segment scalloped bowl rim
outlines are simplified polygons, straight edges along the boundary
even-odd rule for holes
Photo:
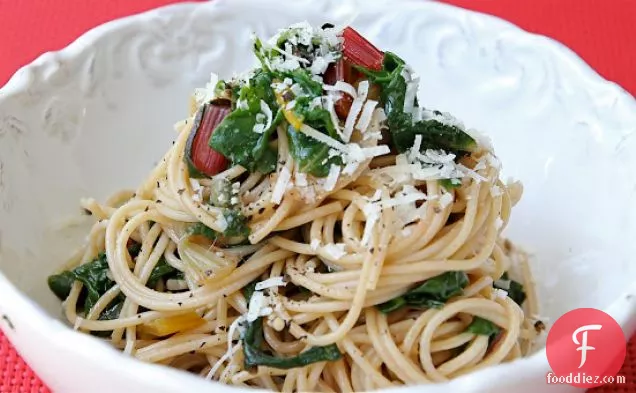
[[[142,362],[126,356],[108,345],[76,331],[49,315],[38,305],[14,286],[0,270],[0,301],[5,309],[21,315],[21,319],[29,321],[43,335],[48,335],[53,340],[70,344],[79,357],[89,358],[115,373],[126,374],[135,379],[145,379],[144,385],[178,390],[189,389],[211,392],[221,388],[247,392],[252,390],[210,382],[198,377],[167,367]],[[0,90],[0,105],[4,98],[23,91],[28,87],[33,70],[61,59],[71,60],[101,38],[128,25],[140,23],[173,10],[215,6],[211,3],[185,2],[165,6],[114,20],[92,28],[63,49],[44,53],[30,63],[20,68]],[[636,101],[620,86],[603,78],[569,48],[555,40],[541,35],[530,33],[509,22],[494,16],[468,10],[442,3],[436,3],[437,7],[452,9],[456,14],[477,15],[490,24],[515,35],[520,40],[537,40],[555,56],[570,63],[571,68],[581,73],[587,84],[627,97],[631,101],[632,109],[636,110]],[[425,388],[428,393],[444,392],[450,389],[467,392],[488,390],[487,383],[507,372],[519,372],[519,367],[527,371],[544,372],[550,371],[544,348],[527,358],[520,359],[513,362],[494,366],[465,375],[445,383],[430,385],[410,386],[381,390],[387,392],[420,391]],[[636,279],[629,288],[605,310],[617,320],[625,332],[633,332],[636,328]],[[419,0],[399,0],[403,3],[413,3]],[[11,332],[5,331],[6,336],[11,337]],[[378,3],[382,0],[371,0]]]

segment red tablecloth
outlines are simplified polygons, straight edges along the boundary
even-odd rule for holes
[[[509,20],[527,30],[553,37],[573,49],[604,77],[617,83],[636,96],[636,0],[447,0],[447,2],[483,12],[493,14]],[[143,11],[157,6],[178,2],[180,0],[111,0],[107,1],[87,0],[0,0],[0,85],[4,84],[17,68],[31,61],[43,52],[62,48],[89,28],[115,18]],[[49,391],[23,361],[0,332],[0,393],[45,392]],[[594,393],[607,392],[636,392],[636,338],[632,338],[628,350],[628,358],[620,373],[627,377],[627,385],[609,385],[595,389]]]

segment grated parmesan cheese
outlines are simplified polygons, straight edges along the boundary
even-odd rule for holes
[[[317,251],[320,246],[320,240],[318,239],[312,239],[311,244],[310,242],[310,247],[312,250]]]
[[[439,200],[439,203],[442,208],[445,208],[450,205],[453,201],[453,196],[449,193],[443,193]]]
[[[237,342],[234,346],[233,343],[234,337],[237,330],[241,336],[244,329],[241,325],[245,320],[245,316],[238,316],[231,324],[228,330],[227,341],[228,339],[228,348],[225,354],[215,363],[207,374],[206,379],[211,380],[214,376],[222,364],[233,356],[236,351],[240,348],[240,344]]]
[[[362,211],[366,218],[365,228],[364,229],[362,241],[363,245],[367,245],[371,239],[371,235],[377,221],[379,221],[381,211],[381,207],[378,203],[370,202],[363,207]],[[372,199],[379,200],[381,196],[380,190],[376,190],[376,193]]]
[[[199,88],[195,89],[194,94],[194,98],[196,103],[198,107],[202,106],[205,103],[211,101],[215,98],[215,92],[216,86],[219,80],[218,75],[212,72],[210,76],[210,80],[204,88]]]
[[[222,233],[224,231],[227,229],[228,224],[223,214],[219,214],[216,218],[216,223]]]
[[[362,162],[367,158],[365,154],[363,149],[358,145],[353,143],[346,145],[346,148],[347,160],[355,162]]]
[[[345,142],[349,142],[354,129],[355,122],[362,109],[363,101],[358,98],[353,101],[350,109],[346,119],[343,131],[343,139]]]
[[[407,85],[405,93],[403,112],[408,113],[412,113],[416,110],[420,112],[415,105],[415,101],[417,93],[418,87],[418,79],[412,79],[414,80],[407,81]]]
[[[505,290],[509,290],[510,288],[511,281],[510,280],[506,280],[500,279],[494,281],[494,285],[500,288]]]
[[[490,193],[492,197],[497,197],[503,194],[503,193],[500,187],[495,185],[491,187]]]
[[[372,100],[368,100],[364,105],[361,113],[356,127],[363,133],[368,129],[372,119],[374,111],[378,103],[377,101]]]
[[[307,64],[311,63],[307,59],[293,55],[291,52],[292,50],[291,46],[288,42],[285,49],[285,50],[280,49],[277,45],[272,45],[269,47],[282,55],[287,57],[288,58],[296,61],[299,63]]]
[[[402,228],[401,235],[403,237],[407,237],[411,235],[412,233],[412,228],[408,227],[407,227],[403,229]]]
[[[488,180],[485,178],[475,171],[467,167],[460,163],[459,162],[456,166],[463,174],[473,179],[478,182],[484,181]]]
[[[334,189],[339,177],[341,169],[338,165],[331,165],[328,176],[327,177],[324,184],[324,189],[327,191],[331,191]]]
[[[189,289],[189,288],[186,281],[185,280],[177,279],[168,279],[166,282],[166,288],[171,291],[176,291],[185,290]]]
[[[345,244],[341,243],[334,244],[332,243],[328,244],[323,247],[323,251],[331,258],[337,260],[341,258],[346,255],[347,255],[347,253],[345,249]]]
[[[283,197],[288,184],[289,184],[291,178],[291,174],[287,168],[283,166],[279,174],[275,185],[272,193],[271,202],[276,204],[280,204]]]
[[[246,315],[246,319],[248,322],[252,322],[259,318],[262,310],[266,305],[266,300],[263,292],[259,291],[254,291],[250,299],[248,307],[248,311]]]
[[[497,298],[501,299],[505,299],[508,295],[508,293],[506,290],[494,288],[492,292],[493,296],[493,300],[497,299]]]
[[[197,192],[203,189],[201,185],[197,179],[190,178],[190,184],[194,192]]]
[[[344,141],[349,142],[351,136],[357,119],[367,98],[369,87],[369,82],[365,80],[359,83],[357,93],[357,97],[355,97],[346,120],[343,133],[345,138]]]
[[[278,276],[274,277],[271,277],[263,281],[258,282],[255,287],[255,290],[258,291],[269,288],[282,286],[286,286],[287,282],[284,282],[284,277],[282,276]]]
[[[417,201],[422,200],[427,200],[427,195],[411,186],[414,189],[412,190],[405,185],[402,192],[397,196],[393,198],[379,202],[382,208],[388,208],[401,205],[410,204]]]
[[[329,60],[324,57],[320,57],[320,56],[315,58],[309,69],[312,74],[316,75],[323,74],[326,70],[330,62]]]
[[[193,190],[193,195],[192,197],[193,201],[198,202],[202,202],[203,198],[203,188],[197,179],[194,179],[190,178],[190,184]]]
[[[291,92],[297,97],[304,95],[304,92],[302,88],[298,83],[294,84],[290,87]]]
[[[359,163],[355,162],[350,162],[352,163],[347,163],[341,172],[345,175],[351,175],[358,169],[359,165]]]
[[[295,184],[300,187],[304,187],[308,185],[307,178],[305,173],[297,172],[295,174]]]
[[[304,123],[301,127],[300,131],[304,133],[304,134],[329,146],[346,154],[347,150],[345,145],[327,135],[326,135],[311,127],[305,124]]]
[[[337,81],[334,86],[330,85],[323,85],[323,89],[326,91],[338,91],[343,92],[350,95],[354,100],[357,98],[358,94],[355,89],[354,86],[346,82],[342,81]]]
[[[340,128],[338,119],[337,114],[335,111],[335,106],[334,101],[331,95],[327,95],[326,98],[326,106],[328,111],[330,115],[330,118],[334,127],[334,128],[339,136],[344,140],[344,136]]]
[[[385,145],[380,145],[378,146],[370,147],[366,148],[362,148],[363,155],[367,158],[372,158],[390,153],[390,150],[389,146]]]

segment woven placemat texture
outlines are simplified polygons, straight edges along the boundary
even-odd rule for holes
[[[48,393],[50,391],[40,380],[24,361],[17,353],[2,332],[0,332],[0,393]]]

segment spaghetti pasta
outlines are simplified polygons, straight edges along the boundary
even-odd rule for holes
[[[256,38],[255,51],[263,66],[245,76],[210,84],[207,90],[195,92],[191,117],[177,125],[176,141],[137,191],[120,192],[103,205],[92,199],[82,200],[82,207],[97,219],[82,251],[69,269],[48,279],[51,289],[64,300],[65,316],[76,329],[103,337],[132,357],[175,367],[229,384],[281,391],[365,391],[400,385],[440,382],[530,353],[537,333],[530,315],[538,314],[527,255],[501,235],[522,192],[520,183],[505,184],[499,179],[500,165],[491,147],[447,114],[422,110],[412,93],[417,79],[411,69],[395,55],[379,51],[350,28],[339,30],[327,25],[320,30],[300,23],[282,31],[265,44]],[[224,116],[216,119],[215,105],[225,105]]]

